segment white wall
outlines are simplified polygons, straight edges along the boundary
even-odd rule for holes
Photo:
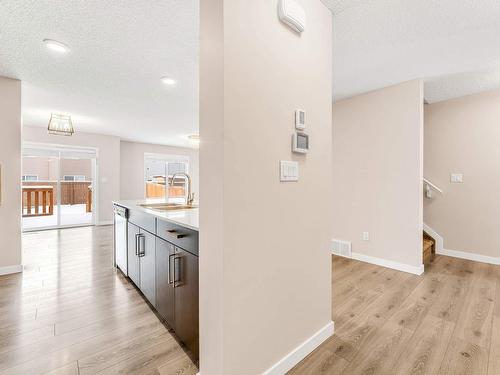
[[[144,157],[145,153],[150,153],[170,155],[180,155],[189,157],[189,172],[193,185],[192,190],[195,194],[195,199],[199,198],[199,153],[197,149],[184,148],[140,143],[122,141],[121,144],[121,199],[143,199],[145,186],[144,175]]]
[[[425,133],[424,176],[444,190],[443,196],[435,193],[433,199],[424,199],[424,222],[443,237],[445,249],[492,257],[500,259],[500,200],[498,196],[500,189],[500,90],[468,96],[425,106]],[[450,184],[450,173],[462,173],[464,177],[463,184]]]
[[[319,1],[299,0],[308,17],[308,28],[300,37],[279,21],[277,15],[277,1],[259,0],[201,0],[200,133],[202,142],[200,146],[200,305],[201,375],[260,375],[320,330],[328,336],[331,326],[331,258],[329,250],[331,231],[331,188],[332,17],[328,9]],[[297,107],[307,110],[308,126],[312,148],[308,155],[296,155],[291,153],[291,136],[294,131],[294,111]],[[300,182],[279,183],[278,160],[297,160],[300,166]]]
[[[98,211],[98,223],[110,223],[113,219],[112,201],[120,199],[120,138],[114,136],[86,133],[78,131],[71,137],[48,135],[46,128],[23,126],[23,141],[28,142],[34,142],[63,145],[98,148],[98,168],[99,172],[98,181],[99,185],[98,192],[98,200],[99,204]]]
[[[21,173],[21,81],[0,77],[0,158],[1,176],[0,225],[0,274],[16,272],[21,271],[21,191],[20,187]]]
[[[412,81],[333,103],[333,192],[334,202],[332,209],[334,216],[332,232],[334,238],[352,241],[352,251],[364,255],[398,263],[412,267],[416,270],[422,266],[422,230],[423,110],[422,82]],[[363,241],[362,232],[370,232],[370,241]]]

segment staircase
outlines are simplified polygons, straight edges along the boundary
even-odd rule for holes
[[[428,233],[423,232],[423,261],[424,265],[428,265],[434,260],[435,254],[436,245],[435,244],[435,240],[427,234]]]
[[[424,266],[429,265],[434,259],[436,251],[436,242],[434,238],[429,235],[423,230],[423,260]],[[444,194],[443,190],[427,179],[423,178],[425,197],[432,200],[434,191],[439,193],[442,195]]]

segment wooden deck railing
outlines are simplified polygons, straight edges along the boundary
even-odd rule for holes
[[[87,204],[88,196],[88,189],[92,182],[88,181],[70,181],[61,181],[60,185],[61,187],[61,205]]]
[[[40,185],[35,185],[33,186],[22,186],[23,217],[38,216],[46,216],[53,215],[54,207],[54,187],[49,185],[44,186]]]
[[[22,210],[24,217],[31,216],[45,216],[52,215],[54,210],[55,200],[57,193],[57,182],[53,181],[23,182],[22,189]],[[61,191],[61,205],[85,204],[86,208],[86,212],[92,212],[92,182],[86,181],[68,182],[70,181],[61,181],[60,185]]]
[[[146,198],[165,198],[166,188],[165,184],[150,182],[146,182]],[[185,196],[185,190],[183,186],[169,186],[168,191],[168,197],[181,197]]]
[[[92,187],[93,186],[89,185],[87,191],[86,207],[86,211],[87,213],[92,212]]]

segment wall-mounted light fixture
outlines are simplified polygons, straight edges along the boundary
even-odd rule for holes
[[[52,113],[49,121],[48,128],[48,133],[55,135],[61,135],[70,136],[74,134],[74,130],[71,118],[69,115],[58,114]]]

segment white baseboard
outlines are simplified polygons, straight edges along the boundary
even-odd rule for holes
[[[0,267],[0,276],[2,275],[6,275],[10,274],[19,273],[23,271],[23,266],[21,265],[14,265],[12,266]]]
[[[445,249],[441,249],[440,251],[436,251],[437,254],[453,257],[474,261],[496,265],[500,265],[500,258],[487,256],[474,253]]]
[[[442,251],[444,247],[444,242],[443,237],[438,234],[437,232],[427,225],[428,224],[423,223],[423,230],[428,234],[435,240],[436,248],[436,253],[438,253]]]
[[[376,265],[409,273],[417,275],[420,275],[424,273],[424,265],[417,266],[413,266],[381,258],[374,257],[363,254],[353,252],[351,258],[357,260]]]
[[[101,222],[97,223],[97,227],[98,226],[113,225],[114,223],[114,221],[112,220],[108,220],[110,221],[99,221]]]
[[[278,362],[261,375],[284,375],[325,341],[334,334],[334,322],[332,321],[325,326],[284,357]],[[201,371],[196,374],[201,375]]]
[[[284,357],[261,375],[284,375],[297,364],[313,351],[326,340],[334,334],[334,322],[332,321],[317,332]]]
[[[444,242],[443,237],[426,224],[424,222],[423,227],[425,232],[435,239],[436,243],[436,254],[448,256],[463,259],[496,265],[500,265],[500,258],[488,256],[483,255],[471,252],[444,249]]]

